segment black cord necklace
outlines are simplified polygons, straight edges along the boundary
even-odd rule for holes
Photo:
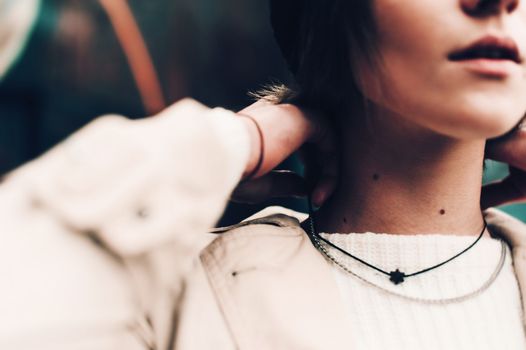
[[[311,204],[309,202],[310,210],[310,214],[308,219],[310,224],[310,230],[306,230],[311,238],[316,247],[320,241],[349,257],[389,277],[390,281],[396,285],[403,283],[406,278],[416,276],[437,268],[442,266],[458,257],[466,252],[479,242],[487,228],[487,223],[484,219],[484,226],[476,240],[468,247],[454,256],[445,261],[431,267],[412,273],[406,273],[397,269],[390,272],[385,271],[357,257],[334,244],[321,236],[315,228],[314,217],[314,212]]]

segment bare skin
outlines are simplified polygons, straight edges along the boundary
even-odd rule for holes
[[[378,51],[383,64],[378,72],[367,60],[356,62],[361,92],[372,104],[370,116],[357,109],[350,115],[342,117],[337,136],[342,140],[340,170],[331,174],[337,174],[336,189],[319,190],[320,186],[316,188],[315,202],[320,206],[329,192],[333,194],[316,215],[319,230],[327,232],[382,232],[398,234],[414,234],[437,233],[459,235],[477,235],[483,226],[482,206],[524,199],[524,133],[520,131],[510,138],[493,143],[488,155],[508,162],[516,168],[508,179],[497,185],[490,186],[485,195],[481,195],[483,163],[486,141],[510,131],[523,117],[526,107],[526,61],[522,58],[526,48],[526,4],[518,0],[497,0],[489,2],[462,0],[446,0],[438,2],[431,0],[376,0],[373,5],[379,34]],[[516,60],[488,57],[458,61],[451,59],[451,54],[490,37],[516,42],[521,59]],[[288,137],[313,137],[304,127],[279,134]],[[288,144],[278,137],[276,146]],[[272,125],[279,130],[284,121]],[[500,68],[495,74],[496,63]],[[294,145],[302,144],[295,139]],[[327,169],[338,168],[332,165]]]
[[[256,119],[261,125],[265,140],[265,161],[256,179],[241,185],[236,194],[237,200],[245,202],[259,202],[272,197],[303,196],[313,193],[314,204],[320,208],[335,191],[337,195],[328,202],[323,211],[332,212],[329,208],[342,202],[342,198],[356,198],[365,196],[365,192],[383,192],[387,186],[390,191],[397,186],[407,199],[412,201],[417,182],[431,188],[428,218],[434,219],[438,217],[445,222],[454,223],[452,212],[455,208],[449,200],[447,206],[445,197],[451,194],[456,198],[460,192],[459,207],[463,202],[474,203],[481,195],[481,178],[482,164],[470,159],[482,159],[483,146],[478,142],[473,146],[473,150],[465,154],[466,159],[461,160],[449,154],[450,162],[444,162],[447,153],[440,149],[436,150],[437,166],[429,166],[434,162],[413,162],[412,171],[411,187],[405,191],[393,182],[397,179],[395,170],[403,173],[397,177],[406,182],[404,178],[411,159],[401,159],[396,153],[404,153],[402,148],[417,149],[416,144],[409,142],[405,134],[396,150],[378,135],[372,137],[379,139],[379,143],[375,148],[365,147],[366,154],[379,153],[378,158],[362,155],[357,156],[363,159],[356,169],[348,165],[357,163],[353,161],[346,162],[341,177],[348,180],[338,182],[339,176],[337,151],[333,146],[336,135],[324,125],[320,123],[321,118],[309,117],[297,107],[290,105],[274,105],[261,101],[242,111]],[[526,201],[526,130],[517,130],[508,136],[488,143],[486,153],[489,158],[510,164],[513,168],[511,175],[502,181],[485,186],[482,190],[481,208],[516,202]],[[323,157],[319,161],[326,170],[313,189],[309,189],[302,178],[294,174],[286,173],[272,173],[272,169],[307,142],[323,149],[325,153],[333,155]],[[245,175],[252,172],[259,158],[259,135],[253,122],[243,118],[242,121],[246,126],[251,136],[251,156],[246,166]],[[338,228],[327,226],[327,231],[349,232],[352,228],[348,224],[355,221],[349,213],[354,213],[355,207],[327,220],[336,223],[341,223],[343,227]],[[364,138],[348,136],[347,157],[353,159],[357,153],[363,153],[364,147],[360,145]],[[466,175],[462,182],[454,175],[448,180],[442,177],[446,164],[459,167],[458,163],[462,163],[460,174]],[[424,180],[430,178],[430,171],[438,172],[439,176],[429,183],[418,181],[419,176]],[[444,190],[441,195],[435,192],[434,185],[435,180],[443,184]],[[350,202],[350,206],[358,206],[362,212],[365,208],[365,202],[356,200]],[[406,160],[403,167],[389,167],[400,160]],[[467,174],[464,164],[472,164],[471,173]],[[443,140],[444,149],[454,144]],[[473,209],[477,218],[481,210]],[[379,166],[371,164],[373,158]],[[390,153],[385,153],[380,149],[387,149]],[[385,206],[396,204],[386,202]],[[449,186],[448,182],[452,182],[454,187]],[[389,201],[393,201],[393,197],[389,197]],[[394,213],[391,208],[388,213]]]
[[[526,201],[526,123],[522,127],[500,139],[494,140],[488,143],[486,154],[491,159],[503,162],[510,165],[510,175],[504,179],[488,185],[484,187],[482,195],[481,204],[483,208],[505,204],[521,202]]]
[[[374,132],[364,126],[349,128],[350,132],[344,149],[342,174],[340,182],[333,197],[325,204],[317,215],[318,229],[327,232],[381,232],[397,234],[413,234],[436,233],[464,235],[478,234],[483,225],[483,220],[479,202],[481,196],[484,149],[485,141],[461,141],[443,137],[398,121],[396,126],[385,121],[394,119],[384,117],[375,118]]]
[[[253,122],[244,116],[249,116],[256,120],[263,132],[264,144],[264,160],[260,169],[251,182],[241,182],[233,196],[233,200],[249,203],[257,203],[269,198],[277,197],[306,196],[311,193],[316,204],[320,206],[335,189],[338,170],[338,160],[336,154],[334,133],[323,122],[323,118],[319,118],[313,114],[288,104],[275,105],[267,101],[260,101],[242,110],[239,114],[251,137],[251,155],[244,173],[244,177],[252,173],[258,162],[260,155],[260,138],[257,128]],[[290,172],[277,172],[272,170],[307,143],[313,146],[319,151],[319,167],[324,170],[319,178],[313,180],[315,186],[308,186],[307,181],[298,175]]]

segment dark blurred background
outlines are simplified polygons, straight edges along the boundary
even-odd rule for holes
[[[110,113],[122,114],[131,118],[142,118],[154,112],[159,105],[145,106],[123,46],[119,40],[111,17],[101,1],[94,0],[42,0],[37,20],[27,45],[20,58],[0,84],[0,175],[39,155],[97,116]],[[258,89],[264,84],[274,81],[288,82],[289,78],[285,65],[274,42],[268,20],[267,0],[129,0],[128,4],[144,38],[158,78],[164,103],[171,104],[184,97],[190,96],[211,107],[221,106],[237,111],[252,102],[247,93]],[[269,204],[278,204],[305,210],[304,200],[281,200],[254,206],[231,205],[220,224],[232,223]],[[485,181],[505,175],[505,166],[490,163]],[[510,206],[507,210],[526,220],[525,206]],[[290,160],[282,167],[297,167],[296,160]]]

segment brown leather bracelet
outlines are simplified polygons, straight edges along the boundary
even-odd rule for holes
[[[245,114],[237,113],[237,115],[247,118],[252,121],[255,125],[257,129],[259,135],[260,141],[260,152],[258,161],[255,167],[243,180],[243,182],[246,182],[252,180],[257,174],[261,169],[262,165],[264,161],[264,147],[265,149],[263,133],[261,128],[259,124],[256,120],[256,119],[249,115]]]

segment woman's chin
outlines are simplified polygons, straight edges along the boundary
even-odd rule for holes
[[[510,132],[517,127],[524,117],[524,110],[519,113],[510,111],[507,113],[496,113],[491,115],[487,115],[486,118],[482,118],[481,123],[481,134],[484,138],[489,139],[500,137]]]
[[[472,123],[463,128],[461,127],[455,129],[457,130],[452,130],[453,135],[450,135],[462,139],[491,139],[500,137],[512,131],[520,121],[521,118],[511,118],[507,117],[497,118],[493,115],[492,118],[482,118],[478,117],[475,123]]]
[[[490,139],[502,136],[513,130],[521,121],[525,115],[523,109],[499,108],[494,108],[498,106],[492,106],[484,109],[480,108],[473,108],[465,109],[456,113],[449,113],[456,116],[448,119],[445,123],[441,123],[435,130],[440,133],[445,134],[458,139]]]

